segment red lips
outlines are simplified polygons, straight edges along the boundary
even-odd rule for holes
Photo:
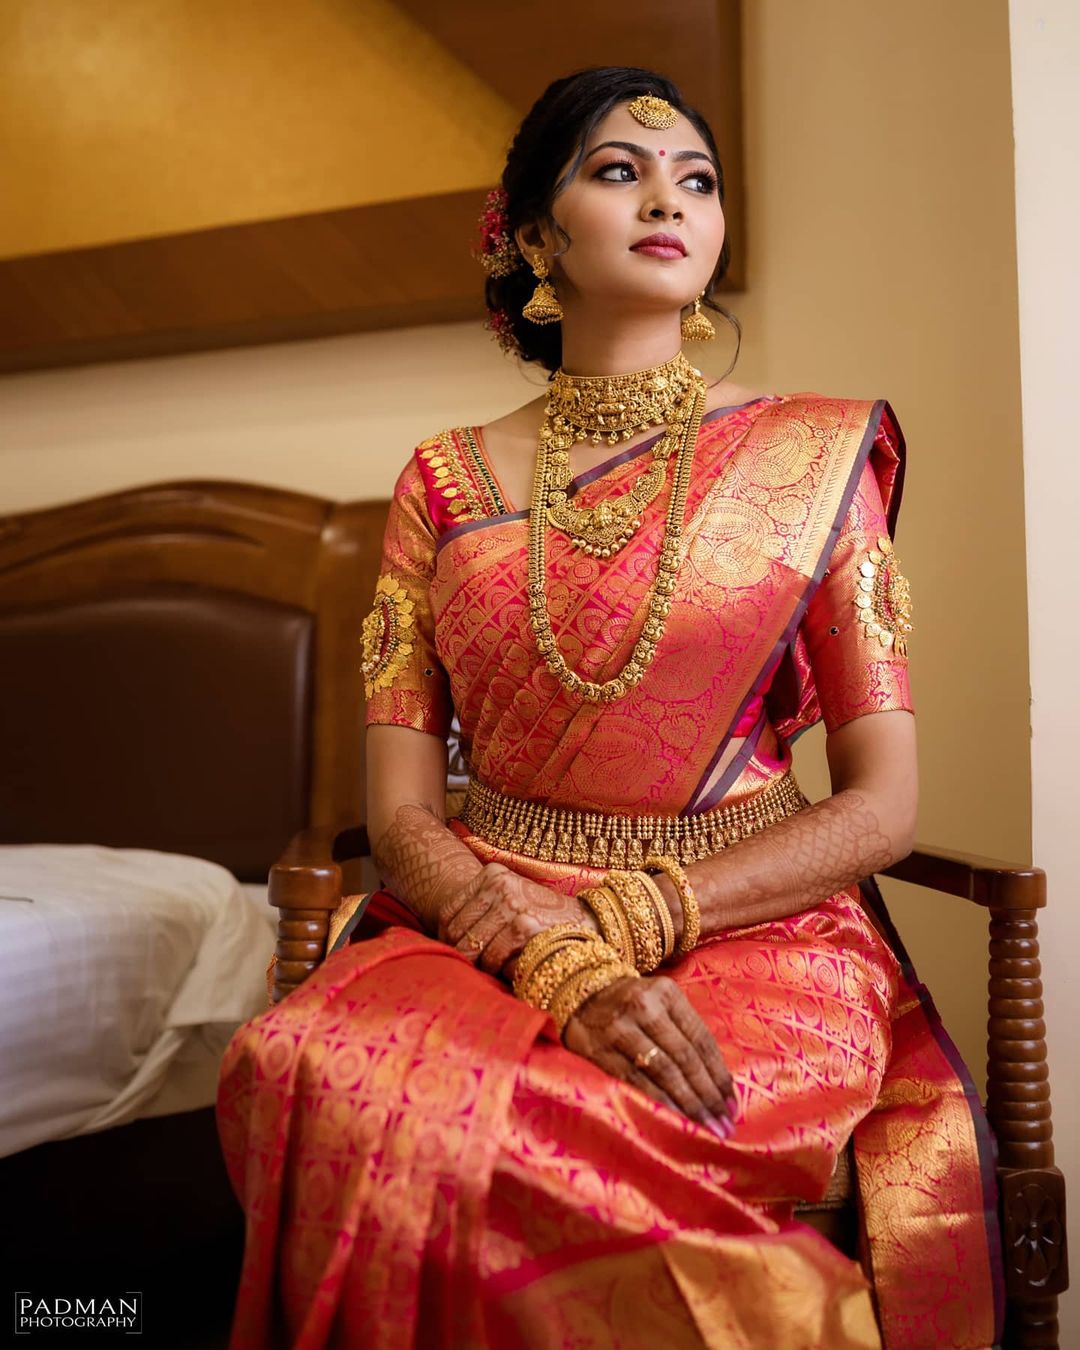
[[[687,250],[681,239],[671,234],[663,233],[656,233],[639,240],[631,249],[635,249],[645,246],[668,247],[676,249],[685,256]]]

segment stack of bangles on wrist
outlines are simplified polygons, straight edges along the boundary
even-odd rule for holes
[[[697,945],[700,935],[700,908],[685,872],[676,860],[668,856],[651,855],[646,858],[644,871],[609,871],[600,884],[584,889],[579,897],[594,914],[604,940],[641,973],[649,973],[670,957],[675,949],[674,925],[668,905],[651,873],[665,872],[679,896],[683,921],[678,950],[685,955]]]
[[[621,959],[618,952],[593,930],[571,924],[556,924],[531,938],[520,954],[514,976],[513,987],[515,995],[535,1007],[551,1013],[561,1034],[576,1011],[589,997],[620,978],[638,978],[638,971]]]
[[[636,978],[655,969],[675,951],[674,924],[668,906],[652,875],[645,871],[610,871],[600,884],[587,888],[578,896],[596,917],[600,932],[570,924],[556,924],[530,939],[519,956],[513,982],[514,994],[533,1006],[552,1013],[561,1034],[572,1017],[591,996],[620,978]],[[696,947],[700,933],[700,909],[682,866],[669,857],[650,856],[644,866],[668,874],[680,898],[684,925],[678,950],[683,954]]]

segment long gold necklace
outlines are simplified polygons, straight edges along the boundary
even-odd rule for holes
[[[693,409],[695,393],[703,384],[701,373],[681,353],[659,366],[615,376],[571,376],[560,370],[553,377],[540,436],[547,453],[545,504],[548,522],[590,555],[609,557],[625,545],[640,526],[643,512],[662,490],[668,461],[679,442],[681,432]],[[569,451],[575,443],[590,440],[596,445],[604,438],[611,446],[641,431],[666,424],[667,428],[652,448],[651,463],[628,491],[589,509],[571,505],[568,490],[572,480]]]
[[[539,440],[529,521],[528,578],[529,621],[537,646],[546,666],[564,688],[591,702],[613,702],[623,697],[640,682],[655,653],[663,634],[680,563],[681,539],[694,453],[706,399],[706,386],[699,374],[688,414],[681,428],[681,438],[659,555],[645,622],[632,652],[619,674],[601,683],[587,680],[569,668],[557,645],[551,625],[546,595],[546,526],[548,522],[549,442],[542,434]]]

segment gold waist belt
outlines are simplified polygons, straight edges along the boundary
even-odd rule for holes
[[[470,779],[459,818],[473,834],[498,848],[542,860],[606,868],[641,867],[650,854],[668,855],[685,864],[713,855],[810,805],[789,772],[742,801],[691,816],[609,814],[557,807],[508,796]]]

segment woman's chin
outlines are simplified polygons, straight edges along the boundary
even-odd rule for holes
[[[654,284],[660,272],[658,268],[649,285],[641,285],[641,275],[621,285],[613,284],[602,292],[581,296],[579,305],[572,308],[573,317],[582,323],[602,325],[617,317],[621,320],[631,320],[646,317],[654,320],[691,305],[703,288],[704,284],[695,290],[688,290],[685,274],[678,278],[671,274],[660,279],[663,284]]]

